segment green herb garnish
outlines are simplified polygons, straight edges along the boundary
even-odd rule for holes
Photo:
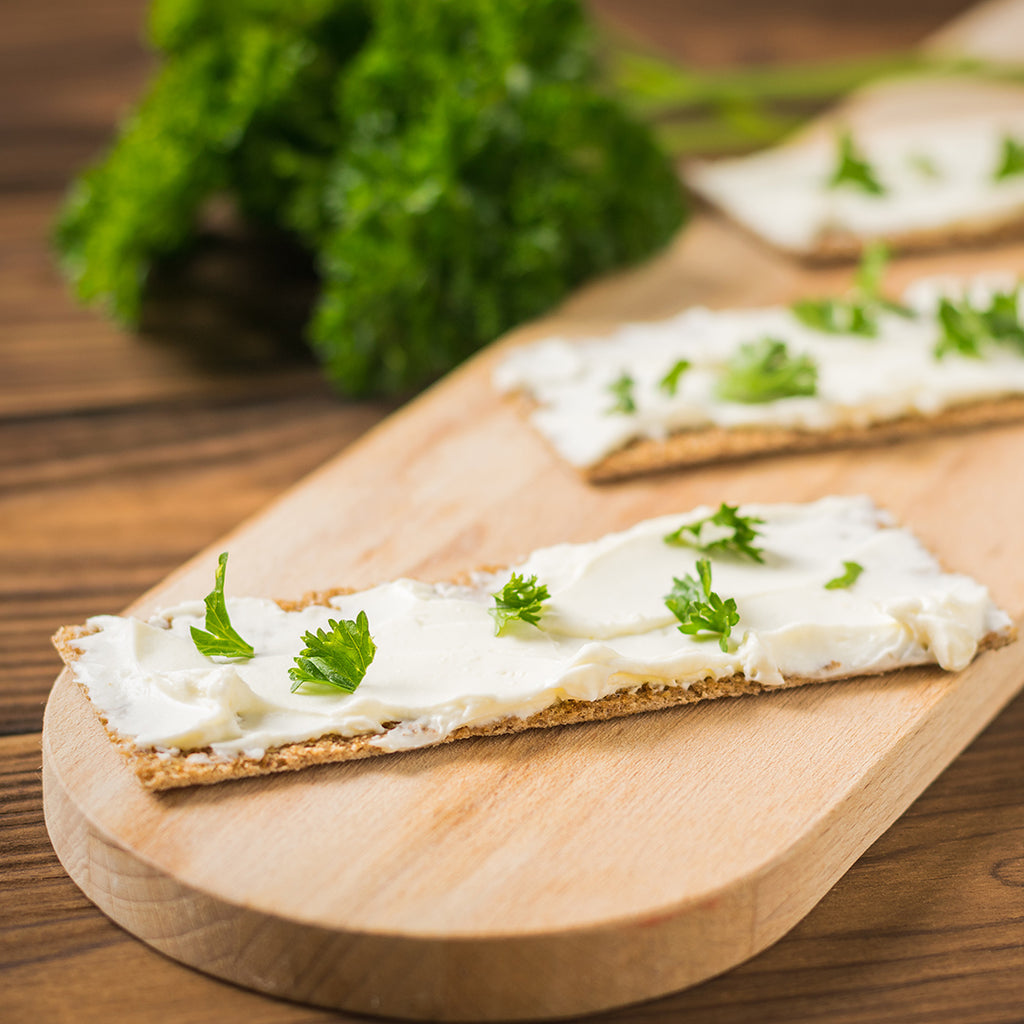
[[[942,332],[934,350],[935,357],[940,359],[953,353],[970,358],[983,358],[983,346],[991,344],[1009,344],[1024,352],[1024,328],[1019,307],[1020,290],[1020,286],[1010,291],[994,293],[987,307],[973,305],[967,297],[957,300],[941,298],[937,315]]]
[[[360,611],[355,620],[328,620],[329,631],[317,628],[316,633],[306,632],[301,639],[306,646],[295,659],[295,666],[289,669],[289,677],[292,681],[291,691],[295,692],[307,683],[327,684],[351,694],[359,686],[375,656],[376,646],[369,632],[368,620],[364,611]]]
[[[680,622],[679,631],[699,639],[708,639],[718,636],[720,649],[727,653],[729,649],[728,641],[732,628],[740,621],[735,600],[731,598],[724,600],[711,590],[711,565],[707,559],[698,559],[696,567],[700,583],[688,574],[683,579],[673,578],[673,589],[665,598],[666,606]],[[702,633],[706,636],[697,636]]]
[[[888,251],[884,243],[874,242],[865,247],[856,275],[853,289],[848,297],[800,300],[792,305],[791,310],[801,322],[812,329],[831,334],[854,334],[866,337],[875,337],[878,333],[878,314],[883,311],[906,317],[914,317],[911,310],[886,298],[881,290],[888,259]]]
[[[717,394],[723,400],[750,404],[772,401],[787,397],[815,395],[817,388],[817,366],[808,355],[791,356],[784,342],[774,338],[765,338],[760,341],[742,345],[729,361],[718,383]]]
[[[492,594],[495,601],[495,607],[489,610],[495,621],[495,635],[501,635],[510,621],[519,619],[537,627],[543,608],[543,604],[550,596],[547,585],[539,585],[535,574],[527,580],[521,575],[513,573],[510,579],[499,592]]]
[[[1020,284],[1008,292],[995,292],[992,296],[988,310],[984,314],[990,331],[995,338],[1024,344],[1024,326],[1019,308]]]
[[[754,525],[763,523],[762,519],[738,515],[738,506],[730,506],[723,502],[714,514],[684,525],[664,537],[665,543],[678,546],[689,546],[708,554],[731,553],[748,557],[759,563],[763,563],[763,550],[752,543],[760,534]],[[718,535],[721,531],[712,531],[716,539],[702,540],[702,533],[708,525],[730,530],[732,534]]]
[[[942,174],[936,162],[929,156],[923,153],[918,153],[909,155],[908,164],[923,177],[935,180],[941,179]]]
[[[614,404],[608,409],[608,413],[629,414],[636,413],[636,404],[634,395],[635,381],[629,374],[623,372],[619,377],[608,385],[608,390],[615,399]]]
[[[691,364],[688,360],[680,359],[673,364],[673,365],[659,382],[659,388],[670,396],[675,396],[677,392],[679,381],[682,375],[690,368]]]
[[[851,587],[857,580],[863,571],[863,567],[858,563],[851,561],[843,561],[844,572],[841,575],[834,578],[829,581],[824,585],[826,589],[843,589]]]
[[[1001,181],[1007,178],[1016,176],[1024,173],[1024,143],[1009,136],[1004,136],[999,164],[993,175],[995,181]]]
[[[190,630],[194,644],[201,654],[208,656],[220,656],[238,658],[252,658],[255,650],[232,627],[226,606],[224,594],[225,575],[228,553],[224,552],[219,555],[215,576],[215,589],[204,598],[206,610],[205,631],[193,625]]]
[[[987,336],[983,315],[969,305],[966,301],[959,303],[944,297],[940,302],[937,316],[943,332],[934,350],[935,357],[940,359],[953,353],[970,358],[981,358],[981,343]]]
[[[800,300],[794,303],[791,308],[793,312],[804,325],[823,333],[836,334],[854,334],[872,338],[877,335],[877,322],[863,304],[846,300],[825,298]]]
[[[845,131],[837,138],[837,165],[828,181],[828,188],[850,187],[877,196],[883,196],[887,191],[879,181],[870,165],[857,150],[851,132]]]
[[[888,248],[884,243],[876,241],[866,244],[855,277],[855,293],[864,300],[877,302],[883,299],[881,291],[889,258]]]

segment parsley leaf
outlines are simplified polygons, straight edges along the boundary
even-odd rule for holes
[[[765,338],[758,342],[743,344],[732,357],[718,383],[717,394],[723,400],[750,404],[777,400],[785,397],[815,395],[817,388],[817,366],[808,355],[791,356],[784,342],[773,338]]]
[[[252,658],[255,650],[232,627],[226,606],[224,594],[224,585],[228,553],[224,552],[219,555],[215,578],[214,590],[204,598],[206,610],[205,631],[193,625],[190,630],[194,644],[201,654],[208,656],[218,656],[242,658]]]
[[[1020,293],[1020,285],[1008,292],[997,292],[993,294],[988,310],[984,314],[986,323],[992,337],[999,341],[1012,342],[1024,348],[1024,325],[1019,307]]]
[[[1019,306],[1020,285],[1012,290],[993,294],[988,307],[972,305],[967,297],[957,300],[942,298],[937,313],[942,332],[934,350],[935,357],[940,359],[952,353],[971,358],[983,358],[982,346],[988,344],[1010,344],[1024,351],[1024,327]]]
[[[864,305],[854,302],[837,299],[824,298],[799,300],[791,306],[791,310],[803,324],[822,333],[835,334],[853,334],[874,338],[877,334],[877,322]]]
[[[663,538],[666,543],[677,546],[689,546],[705,553],[729,552],[748,557],[759,563],[763,563],[763,550],[752,543],[760,534],[754,525],[763,523],[762,519],[738,515],[738,506],[730,506],[723,502],[715,513],[692,523],[685,524]],[[703,541],[701,537],[703,530],[709,524],[732,531],[731,535],[718,536],[718,531],[710,531],[717,539]]]
[[[608,413],[617,413],[630,414],[635,413],[636,409],[634,394],[635,383],[633,378],[628,374],[624,372],[614,381],[608,385],[608,390],[615,399],[615,403],[608,409]]]
[[[519,619],[537,627],[542,610],[542,605],[550,596],[547,585],[538,585],[536,574],[527,579],[514,572],[501,591],[491,595],[495,600],[495,607],[489,610],[495,621],[495,636],[501,635],[510,621]]]
[[[931,157],[924,153],[915,153],[908,156],[908,163],[920,176],[934,180],[940,180],[943,176],[937,164]]]
[[[876,242],[866,246],[856,274],[854,288],[847,299],[833,298],[800,300],[792,305],[791,310],[800,321],[812,329],[831,334],[853,334],[874,338],[878,333],[878,314],[884,311],[910,318],[914,315],[911,310],[884,297],[881,290],[888,259],[888,251],[884,243]]]
[[[980,344],[986,333],[983,317],[965,301],[960,304],[948,298],[942,298],[938,311],[938,319],[943,331],[934,351],[935,357],[940,359],[952,353],[971,358],[981,358]]]
[[[998,182],[1010,177],[1024,174],[1024,143],[1009,136],[1004,136],[1002,143],[1002,149],[999,164],[993,175],[994,180]]]
[[[881,290],[889,257],[888,249],[883,242],[872,242],[865,246],[855,277],[855,290],[857,294],[866,300],[876,301],[881,299]]]
[[[665,598],[665,604],[680,622],[679,631],[700,639],[709,639],[717,635],[722,652],[729,652],[728,640],[732,629],[740,620],[735,600],[731,598],[724,600],[711,590],[711,565],[707,559],[698,559],[696,566],[700,582],[687,575],[683,579],[673,578],[673,589]],[[709,635],[697,636],[698,632]]]
[[[333,686],[347,693],[353,693],[362,681],[376,653],[376,646],[369,632],[368,620],[364,611],[359,611],[356,620],[328,620],[329,631],[306,632],[301,639],[306,647],[294,658],[295,666],[289,669],[289,677],[292,681],[291,692],[295,692],[307,683],[319,683]]]
[[[863,566],[858,563],[851,561],[843,561],[844,573],[830,580],[824,585],[826,589],[843,589],[851,587],[857,580],[863,571]]]
[[[690,368],[691,364],[688,360],[680,359],[674,363],[659,383],[659,388],[670,396],[675,396],[677,392],[680,377]]]
[[[887,191],[879,181],[870,165],[856,149],[852,134],[847,130],[837,138],[837,165],[827,183],[829,188],[851,187],[875,196],[883,196]]]

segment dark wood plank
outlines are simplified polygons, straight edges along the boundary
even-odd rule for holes
[[[0,43],[0,144],[5,157],[0,163],[0,192],[11,194],[48,192],[56,197],[83,162],[94,160],[109,142],[111,129],[142,86],[154,60],[141,41],[147,0],[106,0],[89,6],[88,12],[65,3],[5,5]]]
[[[748,0],[689,0],[684,5],[677,0],[588,0],[588,4],[606,23],[697,68],[798,62],[837,58],[851,58],[907,49],[972,5],[964,0],[930,0],[920,3],[867,0],[854,4],[839,4],[831,0],[792,0],[784,5],[752,3]]]
[[[76,304],[61,277],[49,242],[59,198],[51,192],[27,195],[4,193],[0,186],[0,221],[5,233],[0,268],[0,418],[49,415],[157,402],[205,399],[209,403],[307,395],[317,401],[330,401],[333,394],[302,342],[302,327],[311,307],[316,284],[309,265],[285,245],[231,227],[222,235],[206,234],[199,239],[187,264],[158,273],[139,331],[124,330]]]

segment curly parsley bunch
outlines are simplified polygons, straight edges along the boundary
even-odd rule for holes
[[[394,393],[423,385],[505,330],[548,309],[582,280],[649,255],[669,239],[683,217],[681,192],[673,168],[644,126],[601,90],[589,32],[576,0],[289,0],[155,0],[151,15],[151,41],[164,56],[161,67],[106,158],[83,175],[72,189],[58,225],[57,244],[81,300],[102,303],[123,323],[137,322],[148,273],[156,261],[187,249],[203,204],[214,194],[229,194],[246,218],[285,230],[313,254],[323,284],[307,335],[335,387],[347,394]]]

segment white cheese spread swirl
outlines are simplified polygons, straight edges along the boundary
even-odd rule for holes
[[[777,427],[821,432],[846,426],[861,427],[914,414],[930,416],[955,405],[1024,393],[1024,355],[1010,346],[991,347],[980,360],[952,353],[936,359],[935,349],[942,332],[936,313],[941,297],[985,303],[998,291],[1014,290],[1019,282],[1014,274],[988,274],[965,280],[944,277],[918,280],[904,295],[905,304],[917,314],[914,318],[881,312],[878,337],[823,333],[806,326],[786,307],[713,311],[699,306],[662,322],[626,324],[606,337],[568,340],[555,337],[515,348],[495,370],[494,385],[500,392],[524,391],[538,403],[530,421],[564,459],[576,466],[589,467],[638,438],[661,440],[673,433],[704,428]],[[715,388],[730,358],[743,345],[768,337],[784,341],[791,356],[808,355],[817,365],[817,393],[750,404],[720,399]],[[633,380],[634,412],[613,412],[612,383],[625,373]],[[660,382],[679,359],[691,364],[680,376],[674,394],[668,394]]]
[[[946,574],[909,531],[892,526],[866,497],[832,497],[807,505],[749,505],[740,514],[760,517],[764,565],[726,555],[713,558],[714,590],[737,601],[740,618],[729,648],[681,634],[663,601],[675,577],[693,574],[699,551],[665,544],[663,536],[714,511],[709,509],[656,518],[590,543],[561,545],[536,551],[513,570],[546,583],[551,594],[538,628],[516,621],[498,638],[488,609],[510,573],[481,577],[470,587],[399,580],[331,600],[331,606],[285,611],[267,599],[228,598],[232,625],[256,648],[253,659],[228,661],[200,655],[190,637],[189,627],[203,624],[203,602],[181,604],[147,620],[103,615],[89,620],[96,631],[75,641],[82,653],[72,668],[112,730],[144,749],[206,751],[198,757],[260,756],[265,749],[333,734],[348,737],[369,734],[384,749],[395,750],[435,743],[460,727],[531,715],[563,699],[594,700],[643,685],[688,687],[697,681],[741,675],[771,687],[795,677],[821,681],[930,662],[955,671],[970,663],[982,638],[1012,628],[981,585],[962,575]],[[305,631],[326,627],[328,618],[353,618],[365,610],[378,651],[357,691],[291,692],[288,672]],[[823,584],[841,573],[843,561],[857,561],[864,569],[852,588],[827,590]]]
[[[838,141],[828,136],[786,144],[745,157],[695,164],[686,173],[692,184],[740,223],[780,248],[798,251],[813,250],[820,239],[834,233],[869,239],[997,225],[1024,215],[1024,174],[997,179],[1004,138],[1024,139],[1024,111],[980,113],[856,133],[856,146],[885,192],[880,195],[850,186],[828,187],[837,166]]]

